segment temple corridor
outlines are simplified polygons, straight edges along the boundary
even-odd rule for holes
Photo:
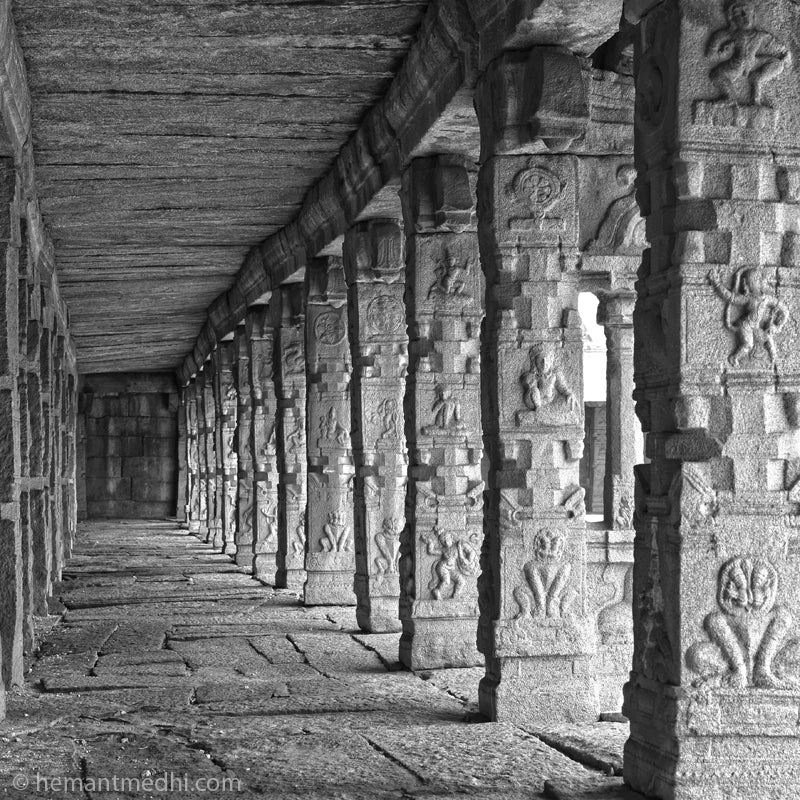
[[[51,616],[41,619],[41,645],[22,688],[8,694],[8,717],[0,733],[0,797],[30,798],[67,796],[89,800],[185,797],[246,798],[363,800],[462,797],[466,800],[553,798],[638,798],[604,773],[620,772],[627,725],[614,721],[541,730],[485,721],[477,712],[477,683],[483,671],[475,668],[409,672],[397,662],[398,634],[364,634],[358,631],[353,607],[301,607],[297,594],[263,585],[209,546],[168,521],[86,522],[80,526],[76,547],[55,590]]]

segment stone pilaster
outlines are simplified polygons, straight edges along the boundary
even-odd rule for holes
[[[0,283],[0,408],[0,643],[3,652],[0,667],[0,683],[6,687],[23,685],[24,618],[25,614],[22,539],[20,520],[20,489],[19,478],[21,471],[19,394],[18,387],[19,354],[18,307],[19,276],[18,251],[20,241],[19,210],[13,161],[5,158],[0,161],[0,263],[3,267]]]
[[[353,536],[353,490],[354,470],[350,430],[351,418],[350,382],[352,366],[347,334],[348,326],[346,286],[341,258],[332,257],[311,261],[306,267],[307,303],[306,320],[307,402],[308,500],[306,522],[307,539],[305,601],[308,605],[325,604],[355,605],[353,585],[355,564]]]
[[[800,795],[800,739],[796,722],[800,693],[800,435],[800,147],[800,85],[798,81],[800,6],[787,2],[763,3],[711,0],[667,0],[651,10],[639,24],[636,39],[636,159],[639,203],[647,220],[649,247],[638,275],[635,314],[635,400],[651,463],[637,468],[634,567],[634,660],[624,708],[632,729],[625,751],[624,780],[647,795],[674,800],[726,797],[792,798]]]
[[[278,335],[279,358],[276,383],[280,423],[278,429],[281,444],[278,449],[280,480],[279,491],[278,566],[276,586],[300,591],[305,583],[307,478],[306,425],[305,284],[296,283],[281,288],[282,315]]]
[[[77,389],[78,383],[74,345],[73,344],[68,360],[68,371],[66,385],[66,440],[65,491],[66,502],[65,509],[65,557],[70,558],[74,547],[77,530],[78,511],[77,480],[77,416],[78,398]]]
[[[187,433],[186,444],[187,479],[186,494],[186,519],[189,531],[193,533],[198,533],[200,529],[200,476],[199,453],[199,428],[197,410],[197,383],[194,378],[183,390],[183,407],[186,420],[186,429]]]
[[[408,341],[404,300],[405,278],[402,227],[395,220],[373,220],[357,224],[346,233],[344,244],[344,262],[349,291],[348,311],[353,369],[352,378],[352,443],[356,472],[355,485],[354,532],[356,563],[355,585],[358,624],[366,632],[385,632],[399,630],[399,569],[401,534],[405,525],[405,506],[408,458],[405,439],[403,406],[408,362]]]
[[[406,236],[406,307],[409,335],[409,374],[405,402],[408,445],[410,459],[407,522],[402,541],[400,614],[403,632],[400,644],[400,660],[412,669],[478,665],[481,659],[475,644],[478,613],[477,584],[480,545],[483,535],[483,498],[480,381],[481,368],[480,339],[484,292],[475,225],[473,178],[461,160],[444,156],[415,160],[403,176],[402,195]]]
[[[214,542],[215,546],[220,546],[223,552],[229,555],[235,555],[235,539],[237,519],[238,463],[236,448],[236,437],[238,398],[234,380],[235,355],[234,342],[224,341],[219,344],[212,357],[215,373],[216,436],[218,489],[217,494],[220,509],[222,538],[220,543]]]
[[[250,355],[251,386],[253,402],[252,423],[252,449],[254,461],[254,488],[255,510],[253,524],[254,557],[253,570],[255,577],[271,585],[275,584],[277,565],[278,535],[278,491],[279,485],[277,433],[278,407],[274,376],[275,330],[279,312],[279,296],[275,293],[269,305],[252,306],[247,314],[246,321]]]
[[[481,613],[478,644],[486,659],[486,675],[480,686],[480,709],[492,719],[540,724],[597,719],[597,691],[591,663],[596,650],[596,622],[588,607],[585,587],[587,546],[583,491],[579,485],[579,460],[583,452],[582,333],[577,307],[578,233],[578,162],[574,155],[542,153],[542,144],[556,151],[566,149],[582,120],[573,117],[565,131],[563,115],[539,116],[568,101],[574,109],[583,90],[579,65],[569,54],[545,48],[505,54],[490,65],[475,96],[482,137],[482,164],[479,176],[478,201],[481,260],[486,278],[486,321],[483,338],[483,425],[490,467],[480,589]],[[540,87],[542,108],[526,106],[535,86]]]
[[[51,293],[50,302],[54,316],[52,335],[53,363],[53,376],[51,388],[51,436],[52,434],[50,479],[51,493],[51,535],[53,558],[51,578],[54,583],[60,581],[64,563],[63,532],[64,524],[62,479],[64,424],[63,410],[65,375],[65,341],[59,330],[59,324],[55,312],[55,303]]]
[[[252,447],[252,395],[250,373],[250,358],[246,326],[240,323],[235,334],[235,343],[236,361],[234,375],[238,399],[238,416],[236,442],[237,448],[238,483],[237,502],[236,563],[252,570],[254,553],[253,549],[254,501],[254,463]]]

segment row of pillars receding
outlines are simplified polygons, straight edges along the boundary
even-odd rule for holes
[[[491,158],[478,173],[460,157],[442,156],[414,160],[402,178],[403,220],[375,219],[355,224],[344,237],[343,256],[316,259],[307,264],[304,281],[277,287],[263,304],[252,306],[232,339],[220,342],[202,371],[183,389],[187,525],[270,585],[302,591],[305,604],[355,604],[359,626],[370,633],[402,630],[399,659],[413,669],[486,665],[480,705],[491,718],[547,722],[596,719],[600,711],[618,711],[633,649],[630,593],[635,412],[628,388],[632,373],[632,288],[604,294],[600,311],[609,339],[609,428],[616,436],[607,451],[610,509],[606,523],[588,531],[578,472],[583,450],[582,331],[577,309],[579,248],[576,156],[521,156]],[[531,183],[546,177],[560,188],[545,209],[532,204]]]
[[[475,635],[486,665],[480,705],[490,717],[535,723],[594,717],[605,635],[591,605],[609,588],[586,568],[593,533],[586,524],[577,477],[582,435],[580,332],[576,308],[582,263],[578,253],[580,175],[595,141],[581,114],[582,79],[570,80],[569,56],[546,49],[506,53],[488,66],[475,91],[482,146],[474,222],[469,170],[443,156],[414,162],[403,177],[404,237],[393,220],[358,224],[346,236],[343,258],[309,264],[305,285],[276,290],[268,308],[252,310],[234,345],[220,344],[210,364],[186,391],[191,469],[189,519],[231,549],[252,531],[255,569],[284,585],[305,586],[307,602],[345,602],[354,573],[360,621],[367,628],[390,625],[397,593],[404,663],[417,667],[475,663]],[[630,5],[647,11],[636,32],[636,192],[650,241],[639,268],[634,319],[636,410],[647,437],[648,463],[637,468],[635,501],[630,496],[632,465],[619,449],[619,518],[635,518],[635,567],[623,597],[600,612],[611,629],[633,625],[634,649],[623,708],[632,725],[623,774],[634,787],[663,798],[762,797],[784,800],[799,795],[800,640],[795,619],[800,587],[800,364],[797,273],[800,230],[800,89],[796,80],[798,4],[668,0]],[[607,313],[629,350],[629,308],[624,294]],[[251,381],[243,386],[241,361],[249,357]],[[609,399],[624,407],[631,387],[627,388]],[[237,440],[237,417],[251,438]],[[242,510],[240,533],[234,524],[233,507]]]
[[[5,690],[24,684],[24,658],[35,650],[34,617],[49,615],[49,599],[73,544],[77,518],[76,461],[77,382],[74,355],[66,327],[64,306],[53,290],[55,283],[27,224],[22,182],[10,158],[0,160],[0,261],[3,265],[0,313],[0,521],[0,720],[5,714]]]

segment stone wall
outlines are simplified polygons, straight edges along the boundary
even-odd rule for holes
[[[152,373],[148,374],[109,374],[84,376],[82,385],[81,406],[86,426],[85,463],[86,510],[88,518],[159,518],[176,515],[178,475],[178,434],[177,411],[179,401],[174,378],[171,374]]]

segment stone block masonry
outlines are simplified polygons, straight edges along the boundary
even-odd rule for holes
[[[178,396],[174,376],[169,373],[116,375],[112,374],[87,375],[83,379],[81,396],[86,428],[86,475],[87,513],[89,518],[162,518],[175,515],[177,510],[178,442],[177,420]]]

